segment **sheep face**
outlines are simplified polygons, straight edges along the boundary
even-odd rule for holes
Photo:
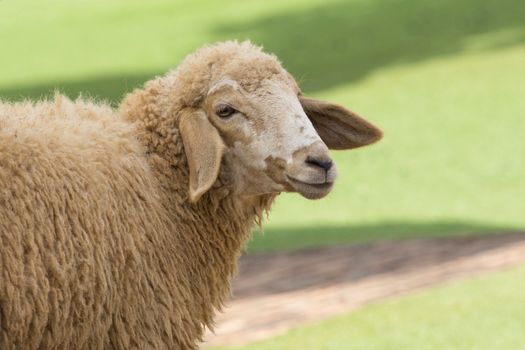
[[[190,167],[190,199],[195,201],[212,186],[221,170],[233,183],[232,187],[237,194],[247,196],[283,192],[297,192],[309,199],[322,198],[330,192],[337,174],[336,168],[329,154],[329,149],[349,149],[372,143],[381,137],[381,132],[372,125],[343,107],[303,97],[292,78],[264,79],[255,90],[247,91],[236,80],[225,76],[212,84],[200,108],[186,112],[182,117],[180,128]]]
[[[294,90],[283,81],[267,80],[263,81],[259,88],[250,93],[246,92],[234,81],[226,78],[213,86],[208,97],[206,110],[213,124],[220,132],[226,145],[224,160],[235,180],[236,188],[243,194],[251,195],[287,191],[296,191],[308,198],[320,198],[326,195],[331,189],[337,173],[329,154],[327,146],[323,142],[305,113]]]

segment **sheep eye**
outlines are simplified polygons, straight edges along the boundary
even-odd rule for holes
[[[228,105],[222,105],[218,107],[216,113],[219,117],[224,118],[226,118],[237,112],[235,109]]]

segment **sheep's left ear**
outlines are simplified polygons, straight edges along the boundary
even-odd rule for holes
[[[355,148],[367,145],[376,142],[382,138],[382,131],[359,116],[355,113],[341,106],[322,101],[307,98],[299,96],[300,102],[305,112],[311,121],[314,127],[325,144],[331,149],[342,150]]]
[[[197,202],[205,192],[209,190],[216,180],[219,173],[220,166],[225,147],[221,137],[216,129],[209,121],[205,113],[201,110],[187,110],[182,112],[179,124],[179,129],[182,139],[189,167],[189,197],[191,202]]]

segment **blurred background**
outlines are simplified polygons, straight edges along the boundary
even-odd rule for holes
[[[340,176],[333,193],[322,201],[307,201],[296,195],[281,195],[261,233],[256,231],[242,262],[234,300],[219,319],[215,337],[209,334],[208,348],[246,349],[525,349],[525,222],[525,0],[270,0],[266,1],[160,0],[0,0],[0,98],[6,100],[41,99],[52,95],[55,88],[74,98],[81,95],[118,104],[123,95],[151,78],[177,66],[184,56],[206,43],[230,39],[249,39],[275,54],[299,82],[305,94],[343,104],[384,129],[385,137],[378,145],[350,152],[334,153]]]

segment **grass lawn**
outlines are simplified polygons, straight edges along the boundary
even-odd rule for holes
[[[266,235],[256,235],[250,246],[251,251],[264,251],[324,244],[349,243],[374,239],[481,233],[524,228],[525,168],[525,128],[523,86],[525,78],[525,3],[521,0],[355,0],[343,1],[309,0],[234,1],[108,0],[0,0],[0,97],[8,99],[34,98],[49,95],[56,86],[73,97],[80,93],[117,103],[123,94],[144,81],[173,67],[188,53],[204,43],[220,40],[250,38],[278,55],[289,70],[297,77],[307,94],[339,102],[357,111],[384,129],[386,138],[378,145],[358,151],[334,154],[341,174],[334,191],[326,200],[311,202],[294,195],[283,195],[278,201],[265,228]]]
[[[285,349],[354,350],[450,350],[454,349],[461,350],[521,349],[525,348],[525,304],[523,294],[525,287],[525,265],[512,270],[445,286],[397,299],[383,302],[366,307],[350,314],[335,318],[317,324],[299,328],[276,338],[236,348],[219,348],[223,350],[274,350]]]

